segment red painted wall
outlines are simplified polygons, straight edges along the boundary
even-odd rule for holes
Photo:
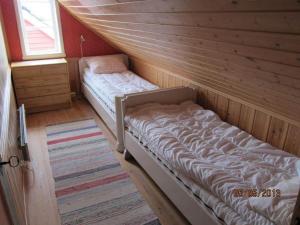
[[[93,32],[84,26],[77,20],[73,17],[69,13],[64,7],[60,7],[60,13],[62,29],[65,51],[67,57],[81,57],[80,42],[80,38],[81,34],[85,37],[85,41],[83,44],[83,55],[86,56],[104,55],[118,53],[118,51],[113,48],[97,35]]]
[[[65,52],[67,57],[81,57],[80,42],[80,37],[82,33],[86,41],[83,44],[83,56],[90,56],[112,54],[120,52],[112,47],[97,35],[83,25],[66,11],[67,10],[60,6],[60,13]],[[22,53],[18,31],[17,23],[13,0],[0,0],[4,21],[5,30],[9,46],[10,54],[11,61],[22,61]]]
[[[13,61],[18,61],[22,60],[22,52],[20,43],[20,39],[18,34],[18,30],[15,11],[14,6],[13,0],[0,0],[1,7],[4,20],[5,34],[6,32],[7,41],[9,46],[10,58]]]

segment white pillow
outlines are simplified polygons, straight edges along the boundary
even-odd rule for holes
[[[280,224],[288,224],[291,219],[292,214],[295,203],[299,192],[300,182],[300,177],[296,176],[288,180],[285,180],[279,183],[274,187],[267,188],[273,190],[280,189],[280,197],[253,197],[249,198],[248,202],[251,209],[265,216],[275,222],[280,221]]]
[[[110,73],[114,73],[123,72],[128,70],[126,65],[124,61],[124,55],[108,55],[106,56],[102,56],[92,57],[86,60],[87,63],[91,72],[95,74],[101,74],[106,73],[106,74]]]

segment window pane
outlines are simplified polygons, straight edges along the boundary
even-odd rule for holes
[[[56,10],[55,0],[19,0],[19,12],[20,20],[23,32],[23,39],[26,55],[52,54],[57,53],[62,53],[57,19]]]

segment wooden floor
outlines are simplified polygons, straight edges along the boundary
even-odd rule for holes
[[[54,190],[54,181],[52,177],[47,148],[45,127],[48,125],[73,121],[80,120],[87,118],[94,118],[107,137],[113,149],[115,143],[115,139],[105,126],[102,121],[87,102],[83,98],[74,100],[72,108],[63,110],[40,113],[29,115],[27,118],[29,145],[30,154],[32,162],[29,169],[26,173],[26,199],[28,220],[28,224],[33,225],[60,225],[60,221]],[[189,224],[179,212],[145,173],[134,161],[127,162],[122,158],[122,154],[114,151],[123,168],[128,172],[140,192],[159,218],[163,225],[182,225]]]

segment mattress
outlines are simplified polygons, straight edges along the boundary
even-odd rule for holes
[[[121,97],[127,94],[146,91],[158,89],[158,86],[154,85],[140,77],[134,73],[130,71],[126,71],[121,73],[103,74],[95,74],[86,69],[83,75],[83,80],[94,92],[113,114],[115,113],[115,96]]]
[[[125,124],[128,130],[138,137],[142,143],[166,165],[187,186],[221,219],[227,224],[256,224],[261,225],[274,224],[289,225],[297,196],[294,192],[298,193],[300,180],[297,170],[300,162],[299,158],[275,148],[268,144],[258,140],[249,134],[223,121],[213,112],[191,102],[185,102],[179,105],[161,105],[156,103],[146,104],[129,109],[125,118]],[[261,193],[265,190],[279,190],[280,195],[263,197]],[[254,195],[234,195],[240,190],[244,191],[257,190],[258,194]],[[290,188],[294,190],[292,195],[285,187],[285,182],[297,179]]]

